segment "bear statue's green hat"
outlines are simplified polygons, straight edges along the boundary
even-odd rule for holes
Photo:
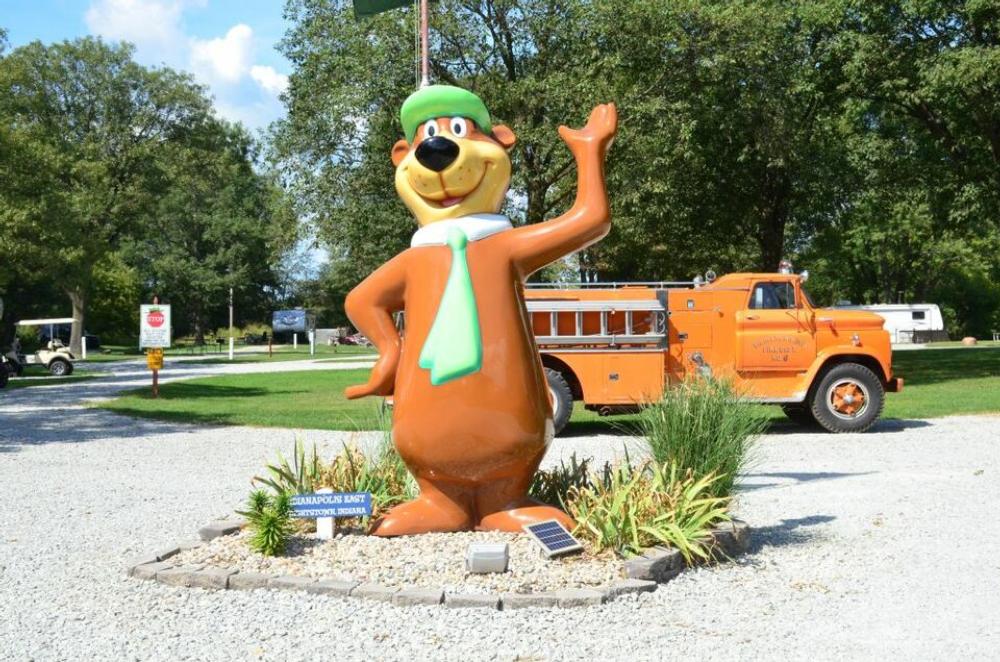
[[[482,132],[488,133],[492,130],[490,115],[483,101],[474,93],[457,87],[446,85],[429,85],[411,94],[404,102],[399,115],[407,142],[412,143],[418,127],[427,120],[442,117],[464,117],[472,119]]]

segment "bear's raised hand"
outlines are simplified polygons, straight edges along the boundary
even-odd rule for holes
[[[559,126],[559,134],[576,155],[576,147],[587,145],[593,145],[600,149],[601,157],[605,155],[613,140],[617,129],[617,110],[613,103],[597,105],[591,113],[586,126],[581,129],[572,129],[566,126]]]

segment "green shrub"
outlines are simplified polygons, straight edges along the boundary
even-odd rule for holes
[[[752,445],[756,439],[767,427],[766,411],[739,395],[729,381],[707,378],[695,377],[667,390],[661,400],[644,408],[639,416],[639,432],[645,437],[653,460],[662,465],[676,465],[683,472],[689,471],[695,476],[715,475],[719,477],[711,483],[710,493],[715,496],[727,496],[731,494],[736,477],[745,468]]]
[[[324,468],[318,457],[316,445],[312,445],[311,453],[307,454],[301,439],[297,437],[294,444],[291,465],[279,452],[277,464],[268,464],[265,468],[270,476],[256,476],[250,481],[253,483],[268,486],[277,494],[287,493],[296,494],[304,494],[313,493],[319,486],[318,481],[323,472]]]
[[[328,464],[324,467],[319,482],[322,487],[327,487],[339,492],[370,492],[372,496],[372,516],[377,517],[389,508],[405,501],[415,498],[418,492],[417,485],[392,444],[383,443],[373,459],[368,457],[359,449],[353,446],[345,445],[342,451]]]
[[[242,327],[242,332],[240,337],[247,335],[261,336],[265,333],[269,336],[273,335],[272,330],[270,325],[262,323],[248,323]]]
[[[296,438],[290,462],[279,453],[277,462],[265,466],[266,474],[252,478],[252,484],[269,488],[273,494],[308,494],[322,488],[328,488],[338,492],[370,492],[372,496],[372,517],[377,517],[390,507],[416,497],[418,493],[417,485],[392,443],[390,434],[386,431],[376,452],[373,457],[367,457],[363,451],[351,444],[344,444],[341,451],[328,462],[321,461],[315,443],[308,452],[301,439]]]
[[[261,490],[254,490],[248,498],[248,510],[239,512],[247,519],[251,534],[249,542],[252,549],[267,556],[276,556],[284,553],[288,540],[294,529],[291,513],[291,496],[285,492],[269,494]]]
[[[590,471],[590,459],[578,461],[575,453],[571,456],[569,466],[561,460],[559,466],[549,469],[540,469],[536,473],[529,488],[529,496],[542,502],[567,509],[569,490],[574,487],[582,489],[591,486]],[[605,473],[610,470],[610,465],[605,464],[604,469]]]
[[[683,473],[676,464],[666,465],[650,460],[635,469],[627,461],[612,467],[606,466],[602,475],[591,474],[589,487],[570,487],[567,497],[569,514],[578,522],[574,533],[591,543],[597,551],[612,550],[626,556],[640,553],[645,548],[656,545],[669,545],[679,550],[687,562],[710,559],[705,540],[714,525],[729,519],[727,512],[730,498],[713,495],[713,487],[721,478],[714,473],[696,479],[689,470]]]

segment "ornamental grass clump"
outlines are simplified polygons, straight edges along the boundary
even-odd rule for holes
[[[285,492],[269,494],[261,490],[255,490],[250,495],[248,501],[248,509],[239,513],[247,519],[250,532],[249,545],[255,551],[267,556],[277,556],[284,553],[290,536],[295,531],[291,515],[292,508],[290,495]]]
[[[708,490],[714,497],[731,495],[737,475],[745,468],[754,442],[768,425],[765,411],[738,393],[729,381],[711,378],[694,377],[666,390],[662,399],[645,407],[639,416],[639,432],[646,438],[652,458],[661,465],[676,465],[682,473],[690,471],[693,476],[716,475]]]
[[[570,489],[576,487],[581,489],[590,486],[590,459],[579,461],[574,453],[568,465],[561,460],[558,467],[537,471],[529,488],[529,496],[544,503],[558,506],[567,509],[567,497]],[[610,470],[609,466],[605,464],[605,471]]]
[[[313,493],[319,486],[318,481],[323,471],[323,465],[318,456],[316,445],[312,445],[311,453],[307,453],[301,438],[296,437],[290,463],[279,451],[277,463],[266,465],[267,476],[255,476],[250,482],[269,487],[276,494],[288,493],[293,494],[304,494]]]
[[[328,464],[323,468],[319,481],[320,487],[327,487],[339,492],[370,492],[372,496],[372,517],[377,517],[393,506],[416,497],[417,485],[393,445],[383,443],[373,459],[369,459],[361,450],[354,446],[345,445],[340,453]]]
[[[658,545],[668,545],[678,549],[688,563],[710,560],[709,535],[715,524],[731,519],[728,514],[729,497],[714,496],[713,487],[722,478],[714,473],[697,478],[689,471],[683,471],[675,464],[666,465],[650,460],[635,468],[625,461],[613,467],[607,465],[602,475],[591,474],[589,486],[570,488],[566,498],[568,511],[577,523],[574,533],[590,543],[596,551],[613,550],[624,556],[639,554],[645,548]]]

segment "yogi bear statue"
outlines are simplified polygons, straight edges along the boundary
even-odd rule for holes
[[[468,530],[521,531],[522,525],[555,518],[571,528],[572,520],[559,509],[527,498],[529,486],[553,436],[552,412],[547,386],[522,294],[523,281],[535,270],[604,238],[611,226],[602,164],[616,131],[617,115],[613,104],[596,106],[583,130],[558,129],[573,155],[579,172],[575,205],[559,218],[515,228],[499,213],[512,177],[508,152],[515,144],[515,134],[505,125],[493,125],[485,105],[473,92],[438,84],[422,88],[405,100],[400,113],[405,136],[392,147],[396,190],[419,224],[408,248],[375,271],[348,295],[345,306],[350,319],[381,353],[366,384],[348,387],[347,398],[394,395],[392,440],[421,489],[418,498],[395,507],[373,525],[373,534],[384,536]],[[405,310],[405,337],[398,334],[392,313]]]

